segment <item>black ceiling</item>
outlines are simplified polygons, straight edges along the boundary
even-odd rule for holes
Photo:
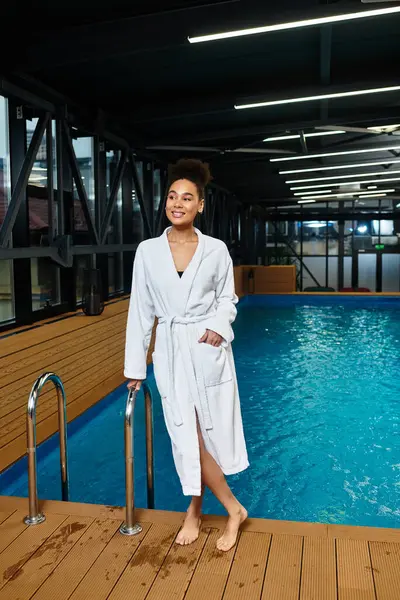
[[[201,44],[190,44],[186,37],[191,36],[341,13],[396,6],[396,2],[363,2],[359,0],[318,1],[314,0],[269,2],[265,0],[129,1],[115,0],[104,5],[90,0],[72,0],[62,4],[38,0],[25,10],[23,24],[16,6],[2,7],[2,30],[10,32],[1,67],[6,75],[33,78],[94,111],[103,109],[108,128],[126,136],[135,146],[205,146],[206,151],[157,150],[157,155],[172,160],[182,155],[197,155],[210,161],[216,181],[246,201],[273,201],[287,198],[292,194],[277,170],[283,166],[268,160],[278,154],[232,153],[233,148],[272,149],[300,153],[306,151],[300,140],[263,143],[264,137],[286,133],[311,132],[320,125],[348,125],[362,128],[376,124],[400,122],[400,92],[395,92],[236,111],[233,104],[249,100],[275,99],[400,84],[400,14],[238,38]],[[332,150],[400,142],[400,137],[351,132],[343,135],[307,139],[307,149],[310,153],[333,146]],[[345,158],[340,161],[363,162],[392,156],[388,152]],[[293,162],[294,168],[322,165],[322,161]]]

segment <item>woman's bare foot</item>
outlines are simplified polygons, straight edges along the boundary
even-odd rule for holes
[[[195,514],[188,512],[183,525],[176,539],[176,543],[180,545],[188,545],[193,543],[198,539],[201,525],[201,517]]]
[[[225,552],[229,551],[236,543],[238,533],[239,529],[242,524],[247,518],[248,514],[246,509],[240,504],[238,509],[237,509],[231,514],[229,516],[227,525],[223,534],[217,541],[217,549]]]

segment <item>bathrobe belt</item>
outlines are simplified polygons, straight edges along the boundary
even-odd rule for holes
[[[196,405],[200,407],[205,428],[209,430],[213,428],[202,367],[201,360],[196,357],[196,348],[192,349],[192,345],[191,341],[194,337],[192,334],[189,339],[191,326],[211,318],[216,313],[199,316],[188,317],[174,316],[164,316],[159,318],[158,322],[166,326],[167,355],[169,376],[168,391],[167,401],[170,406],[175,426],[182,426],[183,420],[180,404],[182,400],[179,396],[179,382],[175,382],[174,377],[175,373],[174,366],[174,353],[173,340],[174,334],[178,336],[179,342],[183,357],[183,368],[186,374],[190,393],[197,401]]]

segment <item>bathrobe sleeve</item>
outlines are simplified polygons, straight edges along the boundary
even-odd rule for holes
[[[129,379],[134,379],[143,380],[146,378],[147,366],[147,354],[155,318],[155,311],[148,285],[148,279],[146,276],[142,244],[140,244],[137,250],[134,262],[131,293],[130,300],[126,333],[125,358],[124,376]]]
[[[232,342],[234,338],[234,334],[231,325],[235,319],[237,314],[236,306],[238,299],[235,293],[234,280],[233,264],[227,248],[224,244],[223,258],[220,263],[219,274],[216,291],[216,302],[217,304],[216,315],[207,320],[206,324],[206,328],[219,334],[225,341],[228,344]]]

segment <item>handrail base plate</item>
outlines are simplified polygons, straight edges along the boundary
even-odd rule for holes
[[[136,524],[132,527],[128,526],[125,522],[122,526],[121,524],[120,530],[119,530],[122,535],[130,536],[131,535],[136,535],[142,532],[143,529],[141,525],[137,524]]]
[[[34,517],[26,516],[24,519],[24,523],[28,525],[37,525],[44,522],[46,519],[45,515],[40,513],[38,515]]]

